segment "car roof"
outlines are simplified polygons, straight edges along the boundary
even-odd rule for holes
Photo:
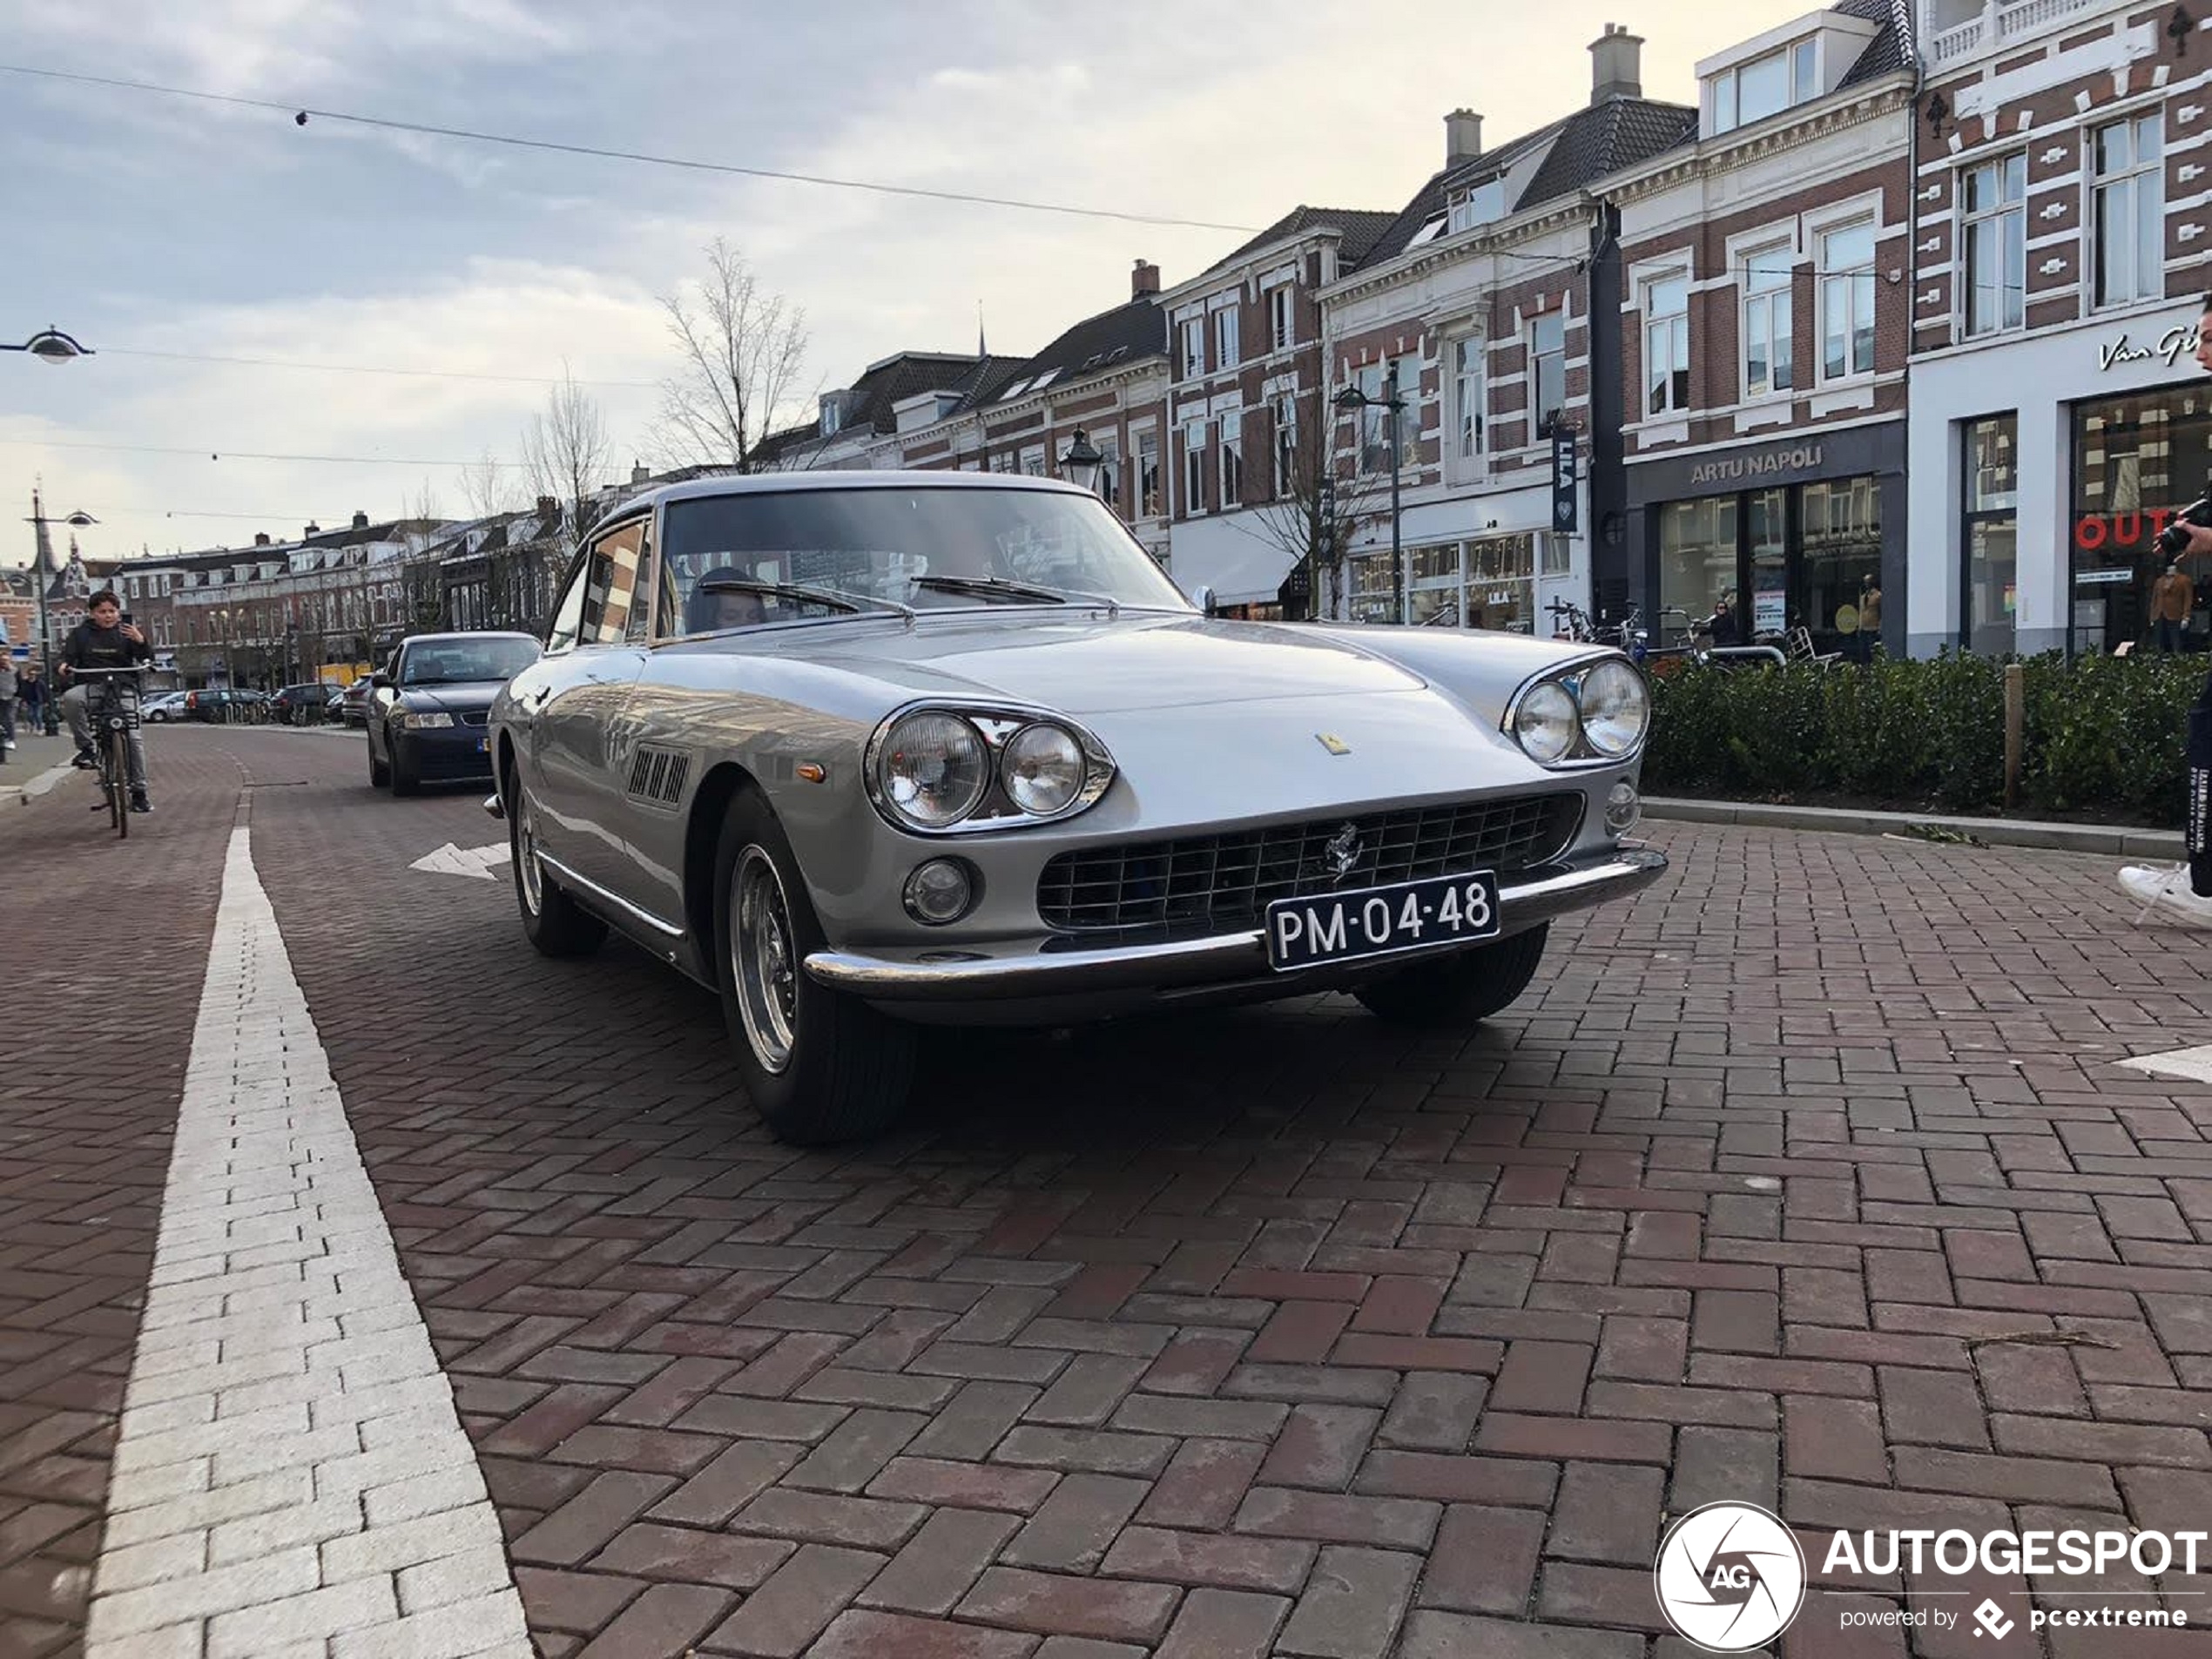
[[[491,639],[507,639],[525,640],[534,644],[537,643],[536,635],[516,631],[462,631],[450,632],[411,635],[401,642],[402,646],[428,644],[442,644],[455,642]]]
[[[974,489],[1061,494],[1097,500],[1096,494],[1065,481],[1022,475],[934,469],[856,469],[815,472],[716,475],[660,487],[629,498],[604,516],[602,523],[670,502],[749,495],[863,489]]]

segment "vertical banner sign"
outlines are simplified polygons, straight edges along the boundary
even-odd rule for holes
[[[1575,432],[1555,428],[1553,436],[1553,531],[1569,535],[1578,530],[1578,453]]]

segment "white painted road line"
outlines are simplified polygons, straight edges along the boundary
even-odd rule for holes
[[[492,866],[509,862],[509,844],[502,840],[465,850],[449,841],[410,864],[409,869],[484,880],[495,880]]]
[[[97,1568],[85,1648],[91,1659],[252,1659],[301,1645],[338,1659],[404,1655],[532,1655],[494,1508],[399,1260],[250,852],[249,831],[234,829],[164,1197],[156,1255],[113,1459],[107,1530]]]

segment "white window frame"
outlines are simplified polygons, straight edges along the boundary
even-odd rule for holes
[[[1644,274],[1638,283],[1638,303],[1642,320],[1642,381],[1640,391],[1640,419],[1659,419],[1688,413],[1692,404],[1689,301],[1696,285],[1689,266],[1680,266]],[[1681,311],[1657,314],[1653,311],[1655,290],[1678,283],[1682,290]],[[1655,368],[1660,355],[1657,344],[1662,331],[1666,336],[1667,377],[1664,402],[1654,406]],[[1675,382],[1680,377],[1679,397]]]
[[[1239,307],[1233,303],[1216,311],[1214,326],[1217,368],[1224,371],[1237,368],[1242,362]]]
[[[1450,402],[1447,452],[1452,470],[1463,476],[1481,472],[1487,451],[1487,339],[1483,334],[1470,332],[1445,337],[1443,356],[1448,377]]]
[[[1822,96],[1821,45],[1818,35],[1803,37],[1738,63],[1712,77],[1713,132],[1716,135],[1770,118]],[[1746,71],[1778,60],[1782,65],[1784,100],[1777,107],[1747,118],[1741,113],[1741,76]]]
[[[1292,282],[1282,282],[1268,289],[1271,347],[1276,351],[1285,350],[1295,345],[1297,320],[1296,287]]]
[[[1875,214],[1851,214],[1829,219],[1814,228],[1811,239],[1817,272],[1816,334],[1820,346],[1815,369],[1817,381],[1824,387],[1867,379],[1875,374],[1878,359],[1878,312],[1879,300],[1878,251],[1884,227]],[[1829,246],[1834,238],[1860,230],[1869,233],[1868,251],[1865,265],[1838,269],[1831,262]],[[1844,365],[1841,372],[1831,373],[1829,315],[1834,295],[1841,293],[1845,311]],[[1861,365],[1854,355],[1863,324],[1867,347],[1866,361]],[[1858,314],[1862,298],[1868,314],[1863,318]]]
[[[1182,347],[1179,363],[1182,379],[1187,380],[1203,376],[1206,371],[1206,344],[1207,321],[1204,314],[1184,319],[1181,324]]]
[[[2168,265],[2165,226],[2167,146],[2163,103],[2144,107],[2086,130],[2085,186],[2087,199],[2083,217],[2084,252],[2080,267],[2087,279],[2093,308],[2107,309],[2164,296]],[[2128,285],[2125,293],[2104,293],[2102,219],[2107,200],[2123,196],[2128,203]],[[2102,172],[2101,138],[2114,128],[2127,129],[2130,158],[2128,165],[2112,174]],[[2147,273],[2139,268],[2147,216],[2158,256],[2155,269]],[[2157,148],[2146,161],[2141,142],[2146,129],[2155,133]]]
[[[1207,443],[1207,421],[1202,419],[1184,422],[1183,428],[1184,450],[1183,479],[1184,517],[1193,517],[1205,514],[1204,462]]]
[[[1110,505],[1116,505],[1122,478],[1122,462],[1119,435],[1112,431],[1100,435],[1094,442],[1101,457],[1097,491],[1103,500]]]
[[[1531,314],[1527,320],[1525,350],[1528,428],[1526,442],[1530,447],[1546,440],[1542,424],[1548,415],[1563,415],[1566,408],[1567,327],[1570,320],[1563,306]],[[1542,399],[1542,361],[1547,358],[1555,358],[1558,363],[1559,403],[1547,410]],[[1540,333],[1545,327],[1556,324],[1561,341],[1555,353],[1541,349]]]
[[[1288,499],[1293,493],[1298,469],[1298,402],[1295,391],[1278,393],[1272,401],[1273,418],[1274,475],[1271,482],[1274,499]]]
[[[2024,327],[2027,268],[2027,151],[2016,149],[1961,166],[1955,179],[1954,199],[1958,205],[1958,318],[1964,338],[1983,338]],[[2017,287],[2006,279],[2006,245],[1999,246],[1999,320],[1979,327],[1974,327],[1972,246],[1973,231],[1981,224],[2000,224],[2009,218],[2017,218],[2020,255]],[[1968,207],[1968,179],[1986,169],[1993,169],[2000,184],[1997,206],[1973,212]],[[2006,171],[2017,160],[2023,185],[2019,198],[2007,200],[2003,195]]]
[[[1160,433],[1150,426],[1131,431],[1131,442],[1135,455],[1135,478],[1133,503],[1136,517],[1156,518],[1162,515],[1163,497],[1160,463]]]
[[[1740,284],[1738,332],[1742,396],[1746,402],[1787,398],[1801,388],[1794,349],[1794,291],[1797,250],[1792,237],[1755,243],[1739,251],[1731,244],[1730,258]],[[1751,347],[1756,336],[1767,346],[1767,379],[1763,386],[1753,379]],[[1783,269],[1764,274],[1781,276],[1779,284],[1762,288],[1754,286],[1762,277],[1754,266],[1763,260],[1780,260]],[[1784,373],[1775,374],[1778,356]]]

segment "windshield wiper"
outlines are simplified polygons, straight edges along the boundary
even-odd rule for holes
[[[1024,601],[1103,605],[1112,614],[1118,614],[1119,602],[1109,596],[1070,590],[1060,590],[1040,584],[1012,581],[993,576],[924,575],[911,578],[915,588],[934,591],[983,594]]]
[[[871,608],[893,612],[912,620],[917,614],[913,608],[894,600],[873,596],[749,578],[714,577],[698,583],[695,591],[710,593],[740,592],[818,604],[846,613],[857,614]]]

